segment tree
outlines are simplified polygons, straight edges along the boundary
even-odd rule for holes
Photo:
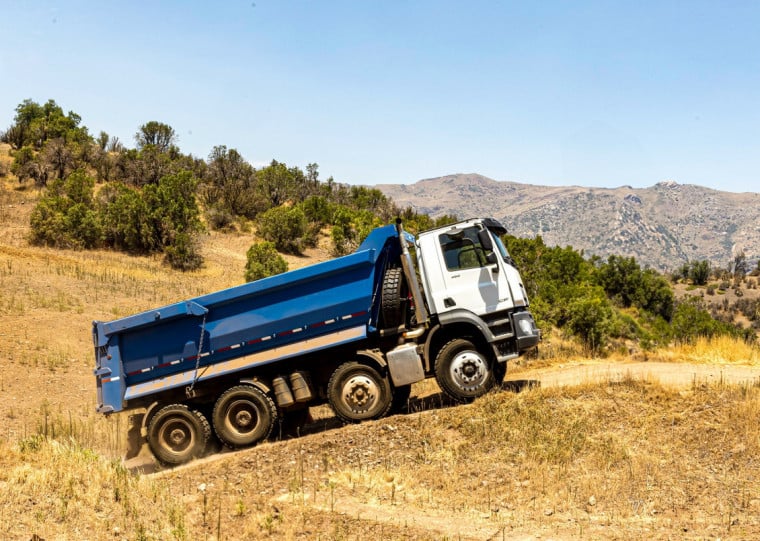
[[[54,178],[65,178],[78,164],[71,147],[61,138],[56,138],[46,142],[41,153],[40,159],[46,161],[54,175]]]
[[[267,209],[268,203],[256,192],[256,172],[253,167],[244,160],[237,150],[221,145],[213,148],[208,159],[208,164],[200,190],[201,196],[207,207],[216,211],[228,213],[232,215],[253,218],[260,212]]]
[[[688,277],[694,285],[706,285],[711,272],[710,263],[706,260],[699,261],[693,261],[689,264],[688,273]]]
[[[148,146],[153,146],[160,152],[167,152],[176,143],[177,137],[173,128],[167,124],[156,121],[150,121],[140,127],[138,131],[135,135],[136,144],[140,150]]]
[[[633,304],[641,279],[641,270],[638,264],[633,257],[628,257],[612,255],[608,257],[607,262],[601,265],[598,271],[598,281],[608,295],[618,300],[623,307],[629,307]]]
[[[746,256],[744,250],[741,250],[737,253],[736,253],[733,259],[732,266],[734,277],[743,277],[747,274],[748,270],[748,264]]]
[[[110,140],[110,136],[104,131],[101,131],[96,139],[96,143],[101,151],[106,151]]]
[[[30,220],[32,243],[62,248],[93,248],[100,244],[102,231],[100,221],[93,202],[93,194],[94,180],[79,169],[66,179],[57,179],[52,182],[33,210]]]
[[[602,350],[606,344],[612,327],[613,311],[606,298],[598,295],[593,295],[590,290],[588,295],[582,295],[570,303],[568,326],[572,332],[580,338],[583,343],[591,352],[596,353]]]
[[[245,268],[245,281],[249,282],[285,272],[289,269],[287,263],[277,251],[273,242],[264,241],[251,245],[247,252],[247,260]]]
[[[72,111],[64,115],[63,109],[52,99],[41,105],[30,99],[27,99],[17,106],[13,125],[4,133],[4,140],[17,149],[25,145],[30,145],[36,150],[41,149],[46,142],[51,139],[61,138],[70,143],[83,143],[91,141],[86,127],[80,126],[81,117]]]
[[[306,232],[307,222],[303,212],[299,207],[276,206],[259,215],[258,220],[259,234],[266,240],[272,242],[277,250],[294,254],[300,254],[302,249],[303,237]]]
[[[646,269],[641,273],[638,287],[635,294],[634,303],[637,306],[653,314],[662,317],[665,321],[670,321],[673,314],[674,298],[673,292],[667,280],[657,272],[651,269]]]

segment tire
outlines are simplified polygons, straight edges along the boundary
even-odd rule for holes
[[[191,410],[184,404],[173,404],[164,407],[155,414],[151,419],[148,426],[148,443],[154,455],[161,463],[169,465],[179,465],[201,456],[205,449],[211,433],[209,424],[205,416],[196,410]]]
[[[392,404],[392,392],[389,380],[372,367],[355,361],[351,361],[340,365],[331,376],[327,387],[328,401],[338,417],[348,423],[372,419],[377,419],[387,414]]]
[[[227,446],[233,449],[252,445],[268,437],[277,419],[277,410],[273,400],[259,388],[251,385],[239,385],[229,389],[223,393],[215,403],[212,416],[214,430],[218,438]]]
[[[392,402],[389,413],[402,413],[407,412],[409,399],[411,395],[412,384],[399,386],[393,389],[393,395]]]
[[[493,363],[490,358],[485,355],[470,341],[463,339],[454,339],[445,344],[436,357],[435,366],[435,375],[438,384],[447,395],[459,402],[469,402],[485,394],[496,385]]]
[[[381,292],[381,307],[382,323],[384,328],[397,328],[405,323],[405,304],[407,291],[402,268],[388,268],[385,273]]]

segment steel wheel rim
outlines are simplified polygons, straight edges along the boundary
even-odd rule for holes
[[[225,417],[225,424],[229,430],[239,436],[246,436],[255,431],[259,424],[259,416],[256,406],[248,400],[239,399],[232,402],[227,409]]]
[[[486,359],[476,352],[468,350],[458,353],[454,358],[451,363],[449,372],[452,380],[456,385],[464,390],[471,391],[475,390],[482,386],[487,380],[489,372],[489,368]]]
[[[164,449],[169,452],[176,455],[181,455],[193,446],[195,440],[193,426],[187,420],[176,418],[168,421],[161,426],[158,440]]]
[[[349,409],[355,412],[364,412],[370,410],[377,400],[380,393],[380,389],[377,383],[374,379],[363,374],[359,374],[349,377],[342,386],[341,393],[344,402]]]

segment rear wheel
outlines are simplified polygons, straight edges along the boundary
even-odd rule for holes
[[[230,448],[237,448],[252,445],[269,436],[277,418],[277,411],[273,400],[259,388],[251,385],[239,385],[229,389],[219,397],[214,407],[212,418],[215,432],[221,441]]]
[[[172,404],[161,409],[151,418],[148,428],[148,443],[155,457],[164,464],[175,465],[187,462],[202,455],[205,449],[211,433],[208,421],[201,413],[195,410],[190,410],[186,405],[178,404]]]
[[[464,339],[454,339],[444,345],[436,357],[435,368],[436,380],[443,391],[452,398],[458,401],[468,402],[484,394],[494,387],[496,380],[493,364],[490,358],[482,353],[472,342]]]
[[[355,422],[380,418],[388,412],[392,403],[392,392],[389,380],[372,367],[355,361],[351,361],[341,365],[334,371],[329,380],[327,390],[329,403],[338,417],[347,422]]]

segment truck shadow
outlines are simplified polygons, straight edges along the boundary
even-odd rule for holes
[[[272,442],[288,440],[339,429],[347,424],[333,414],[327,405],[313,408],[318,415],[302,424],[289,423],[286,418],[275,426],[268,441]],[[128,449],[123,463],[129,472],[147,474],[174,469],[174,467],[161,465],[157,462],[148,448],[147,442],[140,432],[142,416],[138,414],[130,418],[130,425],[128,433]],[[442,392],[420,396],[412,396],[404,406],[389,415],[407,415],[434,410],[439,410],[462,405]],[[505,381],[498,390],[507,392],[518,393],[540,386],[540,381],[526,379]],[[256,447],[237,450],[227,449],[213,435],[205,452],[204,457],[221,456],[238,452],[249,452]]]
[[[390,413],[390,415],[405,415],[434,410],[439,410],[462,405],[462,403],[454,400],[442,392],[420,396],[413,396],[400,408]],[[335,416],[329,415],[289,431],[284,429],[284,425],[281,422],[279,434],[275,431],[270,439],[281,440],[329,431],[343,427],[345,423]],[[515,393],[519,393],[532,388],[540,387],[540,381],[536,380],[524,379],[526,380],[517,380],[505,381],[498,390]],[[329,411],[329,407],[323,406],[325,408]]]

